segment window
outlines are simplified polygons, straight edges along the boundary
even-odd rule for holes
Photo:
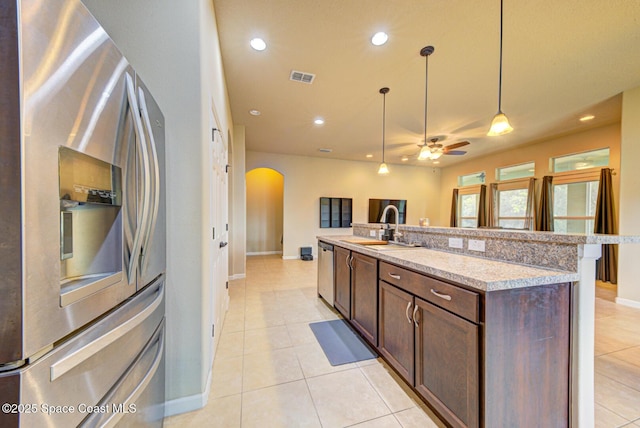
[[[558,184],[554,186],[554,229],[556,232],[579,233],[593,233],[599,180],[588,181]]]
[[[503,181],[524,178],[533,177],[535,173],[535,162],[531,162],[527,163],[499,168],[496,169],[496,177],[497,181]]]
[[[458,187],[462,187],[466,186],[484,184],[486,175],[484,171],[478,172],[471,174],[458,176]]]
[[[582,170],[592,168],[609,166],[609,148],[605,148],[596,150],[557,157],[551,159],[552,169],[555,173]]]
[[[340,198],[320,197],[320,228],[347,228],[351,227],[352,219],[352,198]]]
[[[459,211],[458,213],[459,223],[458,223],[460,227],[470,227],[474,228],[477,227],[477,221],[479,197],[479,193],[474,193],[470,194],[461,194],[459,197]]]
[[[501,190],[498,191],[498,226],[505,228],[524,229],[525,225],[528,192],[528,188],[517,188],[519,189]]]

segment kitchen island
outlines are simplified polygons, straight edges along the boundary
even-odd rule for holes
[[[540,232],[401,226],[402,241],[423,246],[419,248],[395,246],[370,246],[357,243],[377,235],[380,224],[354,224],[354,234],[349,236],[322,236],[317,239],[336,246],[336,307],[414,389],[452,426],[567,426],[592,427],[594,422],[593,362],[595,274],[595,260],[600,257],[601,243],[640,243],[639,237],[559,234]],[[377,265],[376,282],[362,273]]]

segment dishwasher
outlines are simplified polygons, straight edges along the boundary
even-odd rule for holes
[[[332,308],[334,304],[334,258],[333,245],[318,241],[318,295],[322,297]]]

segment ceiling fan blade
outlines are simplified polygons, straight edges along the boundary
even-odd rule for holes
[[[467,153],[466,151],[444,151],[443,154],[446,155],[463,155]]]
[[[445,150],[453,150],[470,144],[470,142],[466,141],[463,141],[449,145],[445,147]]]

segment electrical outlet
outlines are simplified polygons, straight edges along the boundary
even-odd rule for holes
[[[376,232],[375,230],[371,230],[369,231],[370,237],[376,237]]]
[[[449,238],[449,247],[451,248],[455,248],[462,249],[463,247],[463,239],[461,238]]]
[[[485,252],[485,241],[483,240],[476,240],[470,239],[468,242],[468,249],[472,251]]]

